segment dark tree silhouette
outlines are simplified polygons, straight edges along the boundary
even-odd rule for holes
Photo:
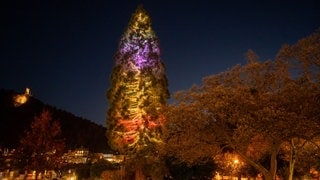
[[[33,169],[42,171],[48,169],[53,169],[58,167],[60,163],[60,159],[64,151],[65,144],[63,139],[61,137],[61,132],[60,125],[59,121],[53,119],[50,112],[47,110],[43,110],[39,116],[35,116],[34,120],[31,124],[31,129],[25,131],[24,136],[20,140],[21,146],[21,150],[22,154],[27,161],[25,169]]]

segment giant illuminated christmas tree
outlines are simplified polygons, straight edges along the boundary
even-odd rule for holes
[[[109,140],[109,144],[116,150],[124,154],[132,154],[140,151],[152,144],[161,142],[161,128],[164,118],[160,112],[161,108],[165,105],[169,97],[168,84],[165,72],[165,68],[160,58],[160,54],[159,41],[155,33],[151,27],[151,20],[149,16],[142,6],[139,6],[132,16],[128,26],[120,41],[118,49],[115,55],[115,66],[111,75],[111,88],[108,90],[107,97],[109,104],[107,123],[107,136]]]

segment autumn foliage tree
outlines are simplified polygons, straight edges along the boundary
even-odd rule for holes
[[[291,87],[290,94],[290,109],[294,109],[295,114],[300,117],[299,122],[304,123],[309,123],[314,126],[307,129],[302,129],[302,135],[292,136],[288,141],[285,147],[290,147],[288,148],[282,148],[287,151],[285,158],[289,163],[288,175],[288,179],[291,180],[294,172],[308,171],[312,168],[314,168],[314,161],[319,159],[319,155],[318,157],[320,146],[319,131],[319,121],[320,119],[319,108],[317,108],[320,104],[320,37],[320,28],[317,32],[312,34],[306,38],[301,39],[295,45],[284,45],[281,49],[277,57],[279,61],[287,62],[291,65],[289,71],[293,77],[293,87]],[[296,163],[298,167],[296,169]]]
[[[204,78],[202,86],[195,86],[188,90],[176,94],[176,104],[171,105],[167,111],[167,120],[165,131],[167,153],[171,154],[189,163],[195,163],[204,156],[214,156],[218,153],[228,150],[237,153],[241,160],[255,168],[264,175],[265,179],[275,179],[278,168],[278,159],[280,152],[288,154],[287,159],[292,171],[288,174],[289,179],[293,174],[294,165],[300,155],[295,152],[295,148],[304,144],[315,147],[320,143],[315,141],[320,135],[319,100],[320,87],[319,74],[320,54],[319,47],[320,33],[315,33],[291,46],[287,45],[280,49],[279,53],[273,61],[260,61],[258,57],[253,51],[249,50],[247,54],[248,63],[244,65],[238,65],[224,72]],[[268,157],[269,165],[262,165],[262,159]],[[285,147],[289,147],[290,151],[285,151]]]
[[[37,116],[35,116],[30,128],[30,129],[25,131],[24,136],[20,140],[20,148],[25,161],[26,165],[25,169],[41,171],[46,170],[58,168],[61,162],[60,159],[64,151],[65,146],[64,141],[61,136],[60,122],[52,118],[51,114],[48,110],[44,110]]]

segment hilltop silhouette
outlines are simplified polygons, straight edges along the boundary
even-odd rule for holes
[[[29,129],[34,117],[40,113],[44,109],[49,110],[52,114],[53,118],[59,121],[61,126],[62,134],[65,139],[67,149],[86,148],[92,152],[109,152],[110,148],[108,146],[105,131],[106,133],[106,128],[91,121],[90,120],[75,116],[74,114],[47,104],[32,96],[29,97],[27,102],[16,107],[12,98],[20,94],[12,90],[0,89],[0,147],[9,148],[17,148],[19,144],[19,140],[23,134],[24,131]]]

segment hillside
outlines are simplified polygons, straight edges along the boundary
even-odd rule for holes
[[[73,115],[73,114],[46,104],[35,98],[31,96],[26,103],[20,106],[16,107],[14,105],[13,96],[17,95],[15,91],[0,89],[0,147],[16,148],[19,144],[19,140],[25,130],[30,128],[30,125],[35,115],[37,115],[45,108],[51,112],[54,119],[59,120],[61,125],[62,135],[65,139],[66,145],[68,149],[73,149],[81,147],[87,148],[93,152],[107,152],[111,149],[108,148],[106,136],[105,137],[106,128],[100,125],[94,123],[86,119]]]

